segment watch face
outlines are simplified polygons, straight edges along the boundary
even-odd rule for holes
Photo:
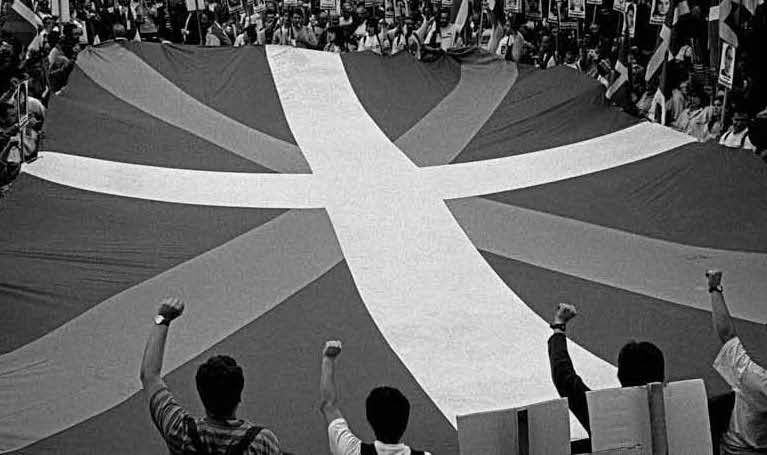
[[[162,315],[156,315],[154,320],[155,322],[155,324],[159,325],[163,323],[165,319]]]

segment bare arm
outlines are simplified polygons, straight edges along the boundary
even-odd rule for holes
[[[323,351],[320,391],[321,393],[321,410],[328,424],[339,418],[344,418],[338,406],[338,397],[337,386],[335,380],[335,365],[336,359],[341,351],[341,341],[328,341]]]
[[[161,373],[165,347],[170,321],[180,316],[183,311],[184,305],[179,299],[171,298],[162,300],[158,314],[168,320],[167,324],[155,324],[152,328],[144,351],[140,373],[140,379],[144,388],[146,399],[150,400],[153,395],[159,390],[165,386]]]
[[[709,291],[712,308],[712,319],[714,328],[720,340],[723,344],[736,336],[735,328],[730,314],[721,291],[721,283],[722,271],[708,271],[706,275],[708,279]]]

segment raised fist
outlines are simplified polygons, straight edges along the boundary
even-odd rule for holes
[[[705,273],[708,280],[708,285],[710,289],[718,287],[721,284],[722,272],[718,270],[709,270]]]
[[[341,341],[337,341],[327,341],[324,347],[323,352],[323,357],[333,358],[337,357],[341,353],[342,345]]]
[[[566,323],[570,320],[577,315],[577,311],[574,305],[564,303],[560,303],[557,307],[554,318],[555,323]]]
[[[180,299],[173,297],[175,298],[166,298],[161,301],[158,311],[158,314],[164,317],[169,320],[173,320],[180,316],[183,312],[184,308],[184,303]]]

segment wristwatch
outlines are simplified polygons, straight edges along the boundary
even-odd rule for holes
[[[714,286],[709,287],[708,293],[718,292],[721,293],[723,292],[723,288],[720,283],[720,285]]]
[[[164,325],[169,326],[171,321],[171,320],[162,315],[159,314],[155,316],[154,321],[156,325]]]
[[[566,324],[564,323],[552,323],[548,325],[550,326],[550,328],[554,330],[558,330],[565,331],[566,329]]]

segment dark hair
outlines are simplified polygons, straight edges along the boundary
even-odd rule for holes
[[[618,358],[618,379],[623,387],[629,387],[645,385],[652,382],[663,382],[665,377],[664,357],[662,352],[655,344],[648,342],[642,342],[630,341],[620,350]]]
[[[244,378],[242,369],[233,358],[223,355],[218,355],[210,358],[198,368],[196,376],[196,386],[202,402],[207,411],[214,416],[226,416],[232,413],[240,402],[242,390],[244,386]]]
[[[409,417],[410,405],[408,400],[398,389],[390,387],[377,387],[371,391],[366,401],[366,411],[367,419],[373,430],[377,440],[387,444],[395,444],[399,442],[407,427]]]

